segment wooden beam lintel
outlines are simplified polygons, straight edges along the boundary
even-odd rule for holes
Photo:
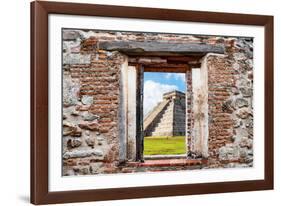
[[[144,68],[144,72],[162,72],[177,73],[184,73],[190,68],[186,66],[187,67],[146,67]]]

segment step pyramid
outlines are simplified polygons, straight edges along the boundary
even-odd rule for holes
[[[144,121],[144,136],[181,136],[185,135],[185,116],[186,112],[185,105],[185,94],[179,91],[171,91],[173,92],[164,93],[162,102],[159,103],[147,116]]]

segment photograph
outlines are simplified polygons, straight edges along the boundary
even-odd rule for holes
[[[198,10],[187,7],[183,9],[170,8],[108,5],[65,2],[33,1],[30,5],[30,175],[30,202],[34,204],[50,204],[160,197],[267,190],[274,189],[274,71],[273,67],[274,43],[274,16],[239,10],[235,13],[229,10],[213,11],[206,9]]]
[[[253,59],[255,37],[247,36],[222,36],[198,34],[187,34],[105,30],[99,30],[92,28],[61,28],[61,35],[62,63],[61,67],[62,79],[61,137],[62,145],[62,176],[78,176],[120,173],[154,172],[235,168],[248,168],[254,166],[254,141],[253,126],[254,122],[253,101],[254,64]]]

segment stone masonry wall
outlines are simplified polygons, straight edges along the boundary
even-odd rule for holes
[[[80,175],[100,173],[109,171],[118,164],[118,106],[120,101],[119,96],[120,87],[119,83],[120,71],[120,67],[124,60],[124,57],[118,53],[102,51],[97,51],[95,47],[87,47],[89,42],[94,43],[94,39],[84,43],[82,35],[77,31],[69,31],[67,30],[63,32],[63,123],[63,175]]]
[[[216,41],[222,41],[226,47],[226,55],[210,55],[208,58],[208,63],[209,101],[209,167],[243,167],[252,166],[253,162],[253,108],[252,104],[253,92],[253,40],[249,38],[230,38],[228,39],[219,39]]]
[[[79,30],[63,29],[63,36],[63,131],[63,175],[85,175],[101,173],[111,173],[119,171],[118,167],[119,155],[119,146],[118,133],[120,125],[118,120],[120,100],[120,68],[125,59],[124,55],[118,52],[110,52],[98,49],[98,43],[104,41],[118,41],[122,40],[133,41],[140,41],[186,43],[224,44],[226,48],[225,56],[212,55],[208,56],[209,80],[209,167],[252,166],[253,123],[252,102],[253,63],[252,58],[252,38],[213,37],[169,34],[118,32],[112,32],[88,30]],[[192,128],[192,95],[190,92],[186,108],[190,115],[186,120],[187,128]],[[191,74],[189,70],[186,75],[188,84],[187,92],[191,91]],[[191,140],[189,139],[187,149]]]

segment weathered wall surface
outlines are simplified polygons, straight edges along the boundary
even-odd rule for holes
[[[194,140],[195,139],[191,138],[193,126],[194,125],[193,116],[193,101],[192,82],[192,75],[191,70],[187,70],[186,73],[186,143],[187,143],[186,147],[186,151],[187,151],[189,156],[191,156],[191,145],[194,145]]]
[[[253,48],[252,39],[242,38],[230,38],[228,39],[218,39],[215,41],[220,41],[224,43],[226,47],[226,53],[224,56],[220,55],[209,55],[207,61],[208,68],[209,106],[209,139],[208,143],[209,147],[209,167],[238,167],[252,166],[253,160],[253,108],[252,104],[253,90]]]
[[[102,32],[87,30],[71,30],[65,29],[63,33],[63,161],[63,175],[84,175],[102,173],[121,172],[118,167],[119,157],[119,130],[121,125],[119,121],[121,98],[120,69],[126,57],[118,52],[110,52],[98,49],[98,42],[128,40],[126,41],[139,41],[187,43],[222,44],[227,48],[225,56],[209,55],[208,60],[208,77],[209,135],[208,147],[209,157],[209,167],[215,167],[248,166],[252,164],[253,123],[252,104],[252,69],[253,65],[252,58],[252,39],[234,38],[227,38],[185,35],[123,32]],[[186,115],[187,133],[193,128],[192,103],[192,76],[189,70],[186,75],[188,84],[187,93],[187,108],[190,112]],[[187,148],[189,149],[191,142],[189,137]]]
[[[189,155],[194,156],[205,159],[209,157],[208,150],[208,144],[209,130],[208,123],[209,125],[208,104],[208,71],[206,59],[209,56],[205,56],[202,60],[201,67],[199,68],[193,68],[191,74],[192,72],[192,122],[193,122],[191,130],[191,136],[192,140],[191,149]]]
[[[119,157],[118,120],[120,100],[120,73],[121,65],[124,61],[124,57],[120,54],[115,52],[97,51],[95,47],[95,39],[90,39],[84,43],[83,40],[85,37],[77,31],[64,31],[63,34],[63,127],[63,175],[80,175],[110,172],[118,163]],[[91,46],[87,45],[91,42]]]

